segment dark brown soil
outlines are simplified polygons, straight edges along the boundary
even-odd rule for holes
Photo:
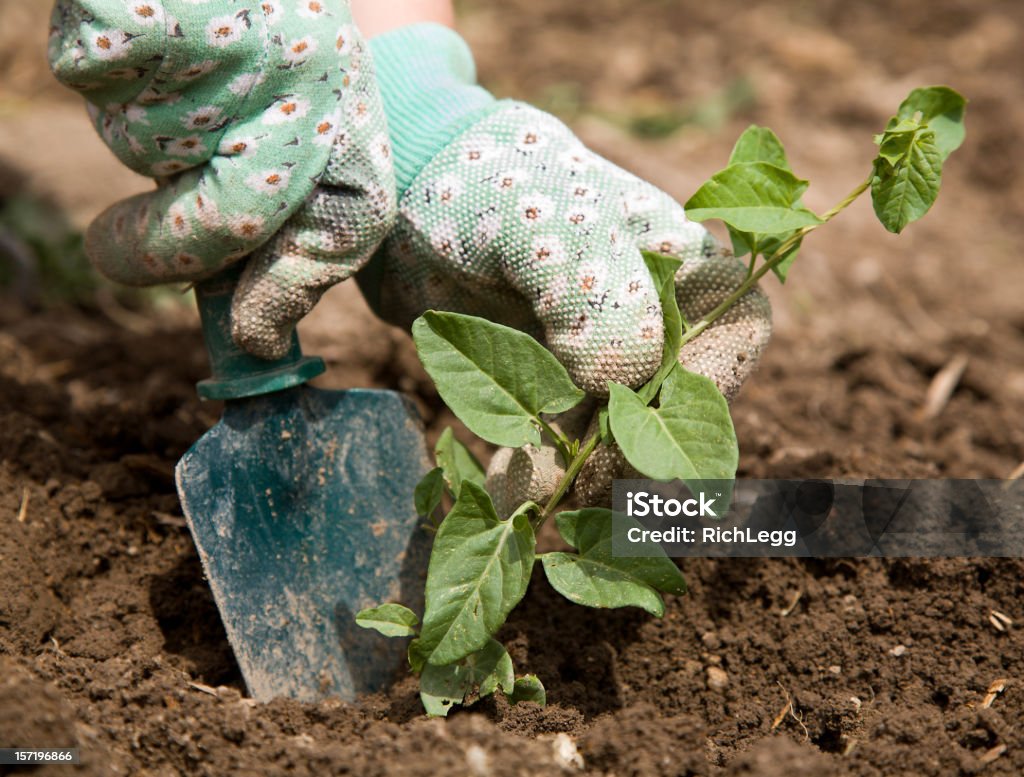
[[[575,745],[588,774],[896,777],[1024,774],[1024,562],[1017,560],[705,560],[685,563],[691,594],[671,600],[661,621],[633,611],[600,612],[573,607],[538,580],[502,635],[520,671],[538,673],[549,693],[547,708],[490,701],[440,722],[422,717],[413,679],[357,705],[248,702],[178,506],[171,473],[176,460],[218,417],[219,409],[196,400],[192,383],[206,372],[195,324],[155,313],[133,332],[98,312],[20,310],[7,303],[0,321],[0,746],[80,746],[86,774],[557,775],[572,769],[557,753]],[[787,288],[772,288],[778,331],[760,371],[734,406],[745,476],[1008,477],[1024,459],[1024,266],[1017,250],[1022,234],[1021,132],[1024,7],[1012,2],[717,3],[601,2],[514,2],[466,4],[464,19],[484,76],[498,91],[558,103],[543,87],[578,81],[583,110],[565,109],[589,143],[683,197],[727,158],[732,140],[750,120],[773,126],[788,144],[794,168],[815,183],[807,199],[822,210],[862,180],[875,132],[911,85],[947,81],[972,97],[969,142],[951,162],[936,211],[900,239],[883,234],[862,202],[808,244]],[[350,311],[341,306],[306,338],[332,360],[331,385],[389,385],[415,393],[433,435],[449,421],[401,335],[380,327],[364,338],[339,338]],[[688,125],[667,141],[640,141],[608,128],[608,114],[708,101],[741,76],[752,82],[750,100],[727,111],[717,126]],[[934,375],[962,353],[969,361],[950,401],[931,416],[921,411]],[[993,609],[1017,623],[1001,631],[989,621]],[[1006,688],[985,704],[986,692],[999,680]]]

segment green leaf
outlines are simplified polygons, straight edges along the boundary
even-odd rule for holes
[[[682,337],[682,317],[676,297],[675,274],[683,262],[679,259],[653,252],[643,251],[643,257],[658,292],[663,314],[664,340],[662,361],[654,376],[638,390],[638,394],[648,403],[655,397],[660,387],[670,371],[678,364],[678,358]]]
[[[792,173],[793,170],[785,156],[785,149],[775,133],[767,128],[752,124],[737,139],[729,159],[729,166],[763,162]],[[743,256],[747,254],[770,253],[761,249],[761,244],[766,235],[741,231],[730,226],[729,231],[733,252],[737,256]],[[797,202],[795,199],[791,205]]]
[[[680,595],[686,593],[686,582],[677,566],[666,556],[635,558],[618,557],[613,554],[613,532],[615,515],[611,510],[603,508],[585,508],[580,510],[559,513],[556,517],[556,525],[564,541],[576,549],[582,557],[619,567],[658,591]],[[630,517],[620,513],[617,518],[627,529],[633,527],[642,528],[640,524]]]
[[[802,237],[786,251],[782,260],[772,268],[773,272],[782,283],[786,282],[788,273],[796,259],[797,255],[802,244]],[[760,249],[765,258],[770,258],[793,233],[787,233],[779,236],[765,236],[760,245]]]
[[[930,129],[920,128],[914,131],[886,132],[882,139],[879,155],[875,160],[873,177],[871,183],[871,194],[875,212],[884,227],[891,232],[899,233],[909,224],[925,215],[937,198],[941,182],[942,158],[936,146],[934,133]]]
[[[485,471],[483,467],[470,450],[455,437],[451,428],[446,428],[439,438],[435,448],[435,457],[438,465],[443,471],[444,479],[453,498],[458,498],[463,480],[470,480],[483,488],[485,481]]]
[[[791,171],[783,145],[774,132],[769,128],[751,125],[740,136],[734,146],[729,161],[729,166],[746,163],[765,162],[787,171]]]
[[[766,259],[771,258],[776,252],[797,230],[776,235],[740,232],[729,227],[728,231],[731,239],[734,256],[741,257],[748,254],[755,255],[763,255]],[[788,249],[780,262],[771,268],[774,273],[783,284],[787,280],[789,270],[794,262],[802,244],[802,237]]]
[[[881,134],[875,136],[874,140],[876,145],[881,143],[882,138],[888,135],[898,134],[906,132],[914,132],[921,128],[924,124],[913,117],[902,118],[895,116],[888,121],[885,131]]]
[[[541,555],[541,560],[548,580],[557,591],[573,602],[591,607],[610,608],[637,606],[660,618],[665,606],[658,591],[681,595],[686,592],[685,580],[676,565],[665,556],[636,558],[616,557],[613,553],[613,512],[602,508],[588,508],[580,511],[560,513],[556,518],[558,528],[564,540],[578,549],[576,554],[555,552]],[[620,520],[633,523],[628,517],[620,515]]]
[[[795,204],[807,186],[807,182],[797,178],[789,171],[764,162],[756,162],[732,165],[717,173],[700,187],[685,205],[687,216],[696,221],[719,219],[734,229],[743,232],[776,234],[823,223],[813,212]]]
[[[607,406],[603,406],[598,413],[598,420],[599,432],[601,436],[601,442],[606,445],[610,445],[614,443],[614,437],[611,431],[610,424],[609,414]]]
[[[613,434],[627,460],[645,476],[660,480],[682,479],[690,483],[706,480],[733,480],[738,462],[738,449],[734,430],[726,401],[711,380],[680,368],[673,371],[663,385],[659,408],[648,407],[639,396],[625,386],[610,382],[610,421]]]
[[[756,234],[737,230],[727,225],[727,229],[730,237],[733,253],[735,257],[740,258],[747,255],[756,255],[761,253]]]
[[[514,704],[522,702],[533,702],[541,706],[546,706],[546,691],[540,679],[535,675],[530,674],[522,677],[515,680],[513,690],[509,697],[510,702]]]
[[[387,637],[402,637],[415,636],[417,632],[416,626],[420,623],[415,613],[402,605],[391,603],[387,603],[377,607],[364,609],[357,614],[355,620],[360,627],[375,630]]]
[[[420,639],[416,638],[410,642],[407,652],[407,656],[410,667],[413,672],[417,674],[422,672],[429,656],[429,651],[424,649]]]
[[[487,492],[470,481],[464,481],[457,502],[442,523],[435,538],[429,565],[425,593],[425,611],[419,649],[429,652],[429,663],[436,665],[451,664],[484,647],[525,593],[533,566],[536,540],[526,512],[536,506],[529,502],[506,521],[499,520]]]
[[[490,639],[482,649],[471,654],[458,663],[441,666],[428,664],[424,667],[420,682],[421,699],[428,716],[446,716],[455,704],[463,703],[468,699],[472,702],[492,694],[499,688],[508,695],[515,692],[514,668],[507,650],[496,640]]]
[[[513,664],[510,656],[502,644],[492,639],[486,648],[479,653],[475,660],[467,659],[466,664],[473,664],[478,675],[482,674],[483,678],[478,685],[478,693],[481,698],[492,694],[499,689],[507,694],[514,690],[515,681]]]
[[[894,124],[895,118],[890,123],[890,127],[883,133],[875,137],[875,141],[880,147],[878,156],[893,165],[899,164],[906,156],[911,145],[914,141],[916,135],[926,129],[924,125],[912,120],[904,120]]]
[[[432,515],[441,502],[445,486],[443,471],[440,467],[436,467],[426,474],[417,485],[414,492],[414,503],[418,515],[428,517]]]
[[[961,145],[965,138],[966,131],[964,121],[967,100],[955,90],[945,86],[915,88],[899,107],[896,119],[900,120],[913,119],[917,114],[921,114],[920,123],[925,125],[935,133],[935,146],[942,162]]]
[[[949,87],[940,86],[915,89],[900,106],[896,116],[890,120],[884,132],[875,138],[880,151],[874,163],[871,192],[876,215],[889,232],[899,233],[910,223],[922,217],[933,205],[938,195],[944,160],[963,143],[965,135],[964,117],[967,100]]]
[[[512,447],[542,444],[537,416],[542,413],[558,413],[572,408],[584,398],[585,393],[574,385],[565,369],[550,352],[527,334],[472,316],[428,311],[413,324],[413,335],[420,359],[448,407],[478,436],[497,445]]]
[[[549,552],[540,556],[547,579],[554,589],[574,603],[596,608],[617,608],[636,605],[659,618],[664,614],[664,604],[660,595],[652,588],[634,579],[626,572],[609,565],[575,554],[560,552]]]
[[[730,158],[730,165],[759,162],[765,162],[787,171],[792,172],[782,143],[772,130],[752,124],[737,140]],[[760,254],[767,258],[771,257],[784,242],[792,236],[792,232],[776,235],[744,232],[728,227],[735,255],[739,257],[748,254]],[[800,248],[801,240],[788,249],[782,261],[771,269],[783,284]],[[799,197],[790,204],[798,207],[803,207]]]

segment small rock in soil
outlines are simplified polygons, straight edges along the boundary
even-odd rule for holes
[[[707,668],[707,684],[709,689],[717,691],[724,691],[729,683],[729,679],[728,675],[724,670],[717,666],[712,666]]]

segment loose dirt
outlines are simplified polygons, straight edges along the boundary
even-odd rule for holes
[[[551,700],[546,709],[491,700],[442,722],[423,718],[412,678],[358,704],[249,703],[178,507],[171,474],[175,460],[218,418],[219,409],[196,400],[192,384],[207,370],[191,316],[148,314],[142,325],[110,311],[27,310],[11,302],[0,315],[0,745],[81,747],[85,774],[565,775],[577,750],[587,773],[627,776],[714,775],[891,777],[1024,774],[1024,565],[1020,560],[703,560],[684,563],[691,594],[670,600],[663,620],[632,611],[599,612],[570,606],[538,579],[502,634],[520,671],[539,674]],[[863,202],[807,245],[788,287],[770,285],[778,331],[761,368],[734,406],[745,477],[1007,477],[1024,459],[1024,266],[1018,254],[1022,230],[1021,132],[1024,7],[1012,2],[700,3],[639,2],[537,3],[466,3],[464,20],[485,80],[497,90],[560,108],[591,145],[683,198],[726,160],[733,139],[751,121],[772,126],[788,145],[794,170],[813,181],[808,204],[828,208],[867,174],[871,138],[910,86],[946,81],[971,97],[968,143],[950,165],[936,212],[899,239],[884,234]],[[398,387],[415,395],[432,436],[451,423],[402,334],[371,321],[352,290],[337,290],[306,327],[307,351],[325,353],[333,367],[326,384]],[[682,104],[708,108],[668,140],[637,140],[614,126],[622,118]],[[948,401],[925,413],[927,391],[938,373],[963,354],[968,362]],[[740,82],[746,98],[726,101],[722,91]],[[1000,630],[990,620],[994,610],[1016,622]]]

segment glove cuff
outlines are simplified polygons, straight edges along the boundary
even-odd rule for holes
[[[369,45],[373,56],[393,148],[393,159],[399,197],[405,192],[421,169],[464,130],[489,113],[497,103],[494,97],[476,83],[475,65],[468,45],[456,32],[442,25],[431,23],[420,23],[392,30],[370,40]]]

